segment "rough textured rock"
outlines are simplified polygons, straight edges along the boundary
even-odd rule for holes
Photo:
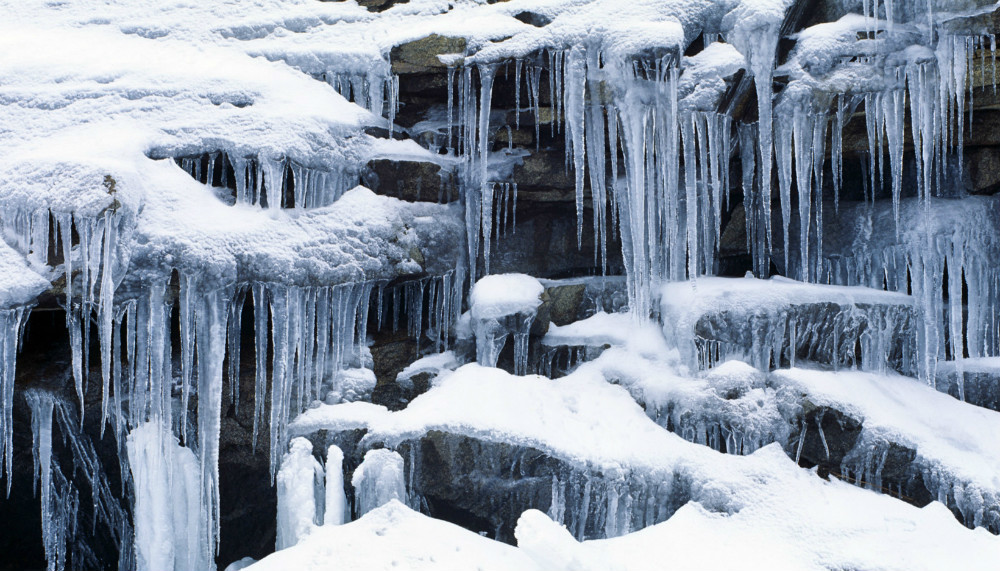
[[[1000,152],[997,148],[985,147],[969,149],[965,154],[965,166],[964,170],[966,181],[966,186],[970,193],[992,195],[1000,190]]]
[[[586,286],[582,284],[568,284],[551,287],[547,287],[543,295],[543,302],[538,311],[536,321],[550,323],[560,326],[565,325],[577,320],[585,298]]]
[[[467,41],[463,38],[448,37],[436,34],[432,34],[424,38],[396,46],[391,50],[390,57],[393,73],[402,74],[421,74],[436,71],[442,71],[448,67],[439,60],[438,55],[461,53],[465,51]]]
[[[413,202],[423,201],[428,202],[450,202],[459,198],[459,194],[454,173],[432,162],[383,159],[376,159],[368,163],[362,175],[362,183],[376,193]]]

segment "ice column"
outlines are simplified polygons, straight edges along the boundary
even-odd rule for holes
[[[406,503],[407,497],[405,483],[404,460],[397,452],[385,449],[375,449],[367,452],[363,461],[355,471],[352,480],[352,484],[355,489],[356,499],[356,512],[360,517],[394,499]]]
[[[204,510],[199,482],[199,461],[189,448],[180,446],[168,427],[160,422],[154,421],[142,424],[131,431],[125,441],[135,492],[134,508],[136,563],[139,571],[214,569],[214,561],[204,544],[206,522],[202,516]]]
[[[306,536],[319,521],[318,507],[323,505],[316,501],[323,491],[323,468],[313,456],[313,445],[309,440],[299,437],[290,442],[289,450],[282,459],[282,466],[277,475],[277,526],[276,549],[280,550],[293,546]]]
[[[341,525],[350,519],[350,511],[344,487],[343,458],[343,451],[337,445],[331,445],[328,450],[326,465],[325,500],[324,525]]]

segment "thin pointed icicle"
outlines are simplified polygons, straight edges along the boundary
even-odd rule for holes
[[[573,160],[575,188],[575,200],[577,220],[577,247],[582,249],[584,193],[585,156],[586,150],[585,144],[586,122],[585,103],[586,85],[586,55],[582,47],[576,46],[566,54],[565,99],[565,110],[567,135],[567,143],[571,144]]]
[[[116,237],[111,210],[106,210],[104,214],[104,233],[102,242],[101,261],[100,303],[98,307],[99,319],[99,334],[101,350],[102,378],[102,413],[100,434],[103,435],[108,416],[108,402],[112,371],[112,341],[114,321],[114,312],[113,301],[115,282],[112,273],[112,260],[113,244]]]
[[[218,468],[222,397],[223,363],[225,354],[226,322],[229,310],[228,303],[232,296],[230,292],[216,290],[203,292],[196,308],[196,347],[198,355],[198,445],[201,468],[201,502],[205,534],[201,546],[210,562],[218,549],[220,517],[219,475]]]
[[[183,274],[179,296],[180,338],[182,399],[181,403],[180,430],[181,440],[186,446],[189,442],[187,434],[188,416],[194,361],[195,323],[192,297],[196,291],[197,284],[194,275]]]
[[[834,198],[834,207],[835,213],[839,213],[839,197],[841,190],[843,166],[843,144],[842,137],[846,112],[846,104],[844,99],[845,95],[839,95],[836,100],[836,108],[834,118],[834,124],[831,130],[831,166]]]
[[[753,73],[758,105],[759,185],[765,213],[770,211],[772,163],[774,157],[772,100],[773,96],[773,75],[781,22],[773,21],[754,27],[744,28],[738,25],[732,33],[731,41],[748,59],[750,71]],[[771,223],[769,215],[764,218],[765,232],[770,250],[771,240]]]
[[[695,117],[693,113],[689,118],[681,122],[681,134],[684,156],[684,170],[686,213],[687,241],[687,271],[689,279],[694,280],[698,275],[699,270],[698,263],[699,254],[698,243],[698,204],[697,181],[697,168],[695,134]]]
[[[766,277],[767,269],[764,260],[766,256],[766,241],[763,237],[761,225],[759,198],[755,192],[754,186],[756,171],[756,136],[752,125],[741,125],[738,130],[742,173],[743,202],[747,242],[747,247],[751,254],[753,264],[754,274],[759,278]]]
[[[454,151],[453,137],[454,119],[454,97],[455,67],[448,65],[447,106],[447,148],[450,154]]]
[[[254,414],[252,447],[255,451],[260,425],[264,417],[264,406],[267,387],[267,365],[268,339],[268,308],[267,292],[264,284],[252,284],[252,294],[254,306],[255,326],[255,354],[256,358],[255,377]]]
[[[896,89],[888,93],[883,94],[882,101],[884,108],[883,116],[885,121],[886,140],[888,145],[890,160],[890,168],[892,184],[892,201],[896,235],[898,240],[901,231],[900,224],[900,200],[902,185],[903,151],[903,140],[905,123],[904,114],[904,92],[900,89]],[[897,70],[897,80],[900,77]]]
[[[0,476],[6,475],[6,493],[9,498],[13,476],[12,470],[13,446],[13,407],[15,376],[16,356],[22,325],[25,319],[27,310],[23,308],[0,310],[0,402],[2,406],[0,417],[0,434],[2,438],[0,442],[0,457],[3,461]]]
[[[775,130],[774,147],[778,165],[778,175],[782,221],[783,250],[784,254],[784,272],[789,273],[790,255],[791,190],[792,178],[793,146],[792,141],[794,112],[784,108],[780,114],[781,118],[778,122]],[[771,217],[766,214],[770,210],[764,207],[765,220]]]
[[[607,262],[607,200],[605,162],[606,154],[604,110],[600,102],[599,83],[591,81],[589,88],[591,103],[587,108],[588,112],[586,141],[587,165],[590,175],[590,182],[594,215],[595,245],[595,262],[599,253],[600,257],[601,276],[606,274]],[[516,209],[516,183],[513,190]],[[589,64],[596,66],[596,62]]]
[[[240,288],[237,292],[234,300],[230,307],[228,322],[227,344],[228,350],[228,373],[231,390],[231,398],[234,408],[234,414],[239,414],[240,395],[241,336],[242,330],[242,314],[245,301],[246,289]]]
[[[488,180],[489,130],[491,107],[492,87],[496,69],[495,64],[481,64],[479,68],[481,84],[480,104],[478,126],[478,144],[479,156],[478,163],[479,175],[478,179],[481,192],[481,215],[484,268],[486,274],[490,274],[491,227],[492,223],[493,195],[493,187]]]
[[[810,278],[809,271],[809,236],[811,224],[812,188],[812,168],[813,164],[811,149],[813,141],[812,110],[808,100],[794,106],[793,119],[793,140],[795,159],[795,168],[798,199],[800,241],[799,245],[800,257],[799,280],[808,282]]]

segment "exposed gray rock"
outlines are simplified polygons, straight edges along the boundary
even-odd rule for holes
[[[432,162],[384,159],[376,159],[369,162],[362,174],[362,183],[378,194],[394,197],[413,202],[450,202],[459,198],[456,180],[453,172]]]
[[[467,43],[465,38],[448,37],[436,34],[432,34],[426,37],[394,47],[389,54],[393,73],[400,74],[419,74],[438,71],[443,71],[448,67],[437,57],[441,55],[459,53],[464,53]]]

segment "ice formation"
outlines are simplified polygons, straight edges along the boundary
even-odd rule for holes
[[[416,0],[373,12],[355,2],[164,3],[5,2],[0,47],[0,452],[10,494],[14,453],[15,364],[31,309],[40,300],[65,312],[74,403],[44,386],[23,389],[31,415],[45,554],[50,570],[93,561],[76,537],[82,497],[93,499],[94,520],[111,531],[122,569],[213,569],[220,540],[220,434],[225,403],[239,411],[241,364],[252,362],[253,441],[266,437],[278,496],[278,554],[258,567],[289,565],[297,548],[323,550],[320,533],[359,550],[374,528],[435,530],[520,569],[599,566],[664,535],[684,537],[751,541],[756,519],[807,523],[807,534],[783,527],[776,533],[792,551],[762,550],[761,563],[822,566],[824,554],[796,538],[821,536],[843,551],[843,567],[892,566],[840,541],[852,528],[814,505],[782,513],[781,506],[828,495],[918,527],[921,542],[892,533],[893,545],[932,568],[939,560],[919,548],[938,532],[989,562],[996,543],[938,526],[940,506],[920,511],[797,471],[773,443],[798,460],[809,428],[802,395],[864,423],[861,441],[844,464],[845,474],[876,486],[890,446],[914,448],[913,475],[970,525],[1000,530],[993,455],[980,436],[995,432],[991,413],[890,373],[912,374],[963,401],[997,409],[995,357],[1000,353],[1000,229],[996,198],[965,196],[966,147],[975,97],[996,83],[994,6],[978,0],[827,2],[827,21],[802,29],[801,3],[785,0],[573,0],[489,2]],[[629,315],[599,302],[590,318],[552,327],[535,347],[529,338],[549,283],[521,274],[491,275],[504,236],[517,233],[518,187],[513,170],[531,151],[514,148],[511,124],[498,110],[513,95],[513,126],[531,120],[536,148],[560,136],[572,187],[577,249],[593,235],[593,274],[608,274],[616,238],[621,242]],[[548,457],[544,483],[511,503],[526,508],[543,496],[554,523],[531,511],[517,528],[521,551],[462,537],[455,529],[418,517],[393,499],[421,508],[420,452],[440,444],[453,462],[464,445],[480,452],[472,467],[482,473],[530,471],[536,452]],[[389,199],[357,185],[369,160],[405,158],[440,166],[458,179],[459,201],[443,204]],[[394,381],[411,392],[417,374],[431,373],[434,387],[398,413],[368,402],[379,388],[367,334],[392,329],[416,341],[415,360]],[[405,66],[440,69],[441,110],[423,121],[431,140],[398,141],[400,94]],[[120,447],[121,494],[113,493],[83,425],[86,389],[100,373],[100,431]],[[724,227],[742,215],[754,279],[718,279]],[[854,127],[863,127],[861,201],[850,200],[845,163]],[[326,473],[302,435],[367,431],[356,451],[324,442]],[[414,63],[402,48],[433,36],[448,40],[451,52]],[[771,371],[802,360],[859,372]],[[352,516],[343,480],[364,451],[351,483],[358,522],[333,530]],[[513,376],[496,369],[508,336],[514,337]],[[656,524],[648,533],[580,546],[575,539],[615,536]],[[465,362],[464,329],[475,333],[477,366]],[[963,422],[932,424],[941,409]],[[487,497],[498,512],[507,499]]]
[[[130,431],[126,441],[129,464],[136,493],[135,507],[136,567],[144,570],[209,568],[212,554],[209,546],[204,543],[205,532],[198,460],[190,449],[179,445],[175,437],[159,422],[147,422]]]
[[[344,489],[343,456],[343,451],[335,445],[331,445],[328,449],[325,470],[326,474],[325,487],[325,494],[324,525],[341,525],[350,520],[350,511]]]
[[[699,280],[696,287],[686,283],[668,284],[661,289],[661,315],[666,339],[680,349],[688,364],[706,367],[731,358],[743,358],[764,371],[786,364],[795,366],[796,358],[831,364],[835,367],[857,367],[867,370],[885,370],[889,367],[913,373],[917,358],[916,341],[913,330],[917,320],[913,298],[872,288],[810,285],[778,277],[764,281],[748,276],[742,279],[710,278]]]
[[[324,479],[324,470],[313,456],[313,444],[304,438],[295,438],[290,443],[290,448],[283,459],[281,467],[277,475],[277,490],[278,504],[276,550],[284,549],[296,544],[309,534],[313,527],[323,521],[322,508],[326,504],[322,492],[325,488]]]
[[[394,500],[406,503],[407,499],[403,458],[397,453],[391,450],[377,449],[366,453],[363,461],[355,471],[352,480],[352,485],[356,491],[356,510],[361,516],[389,502]]]
[[[473,329],[476,338],[477,362],[486,366],[495,367],[508,336],[513,336],[514,346],[514,369],[517,374],[526,374],[528,364],[528,336],[538,308],[542,303],[541,296],[545,289],[537,279],[523,274],[489,275],[477,281],[470,294],[470,311]]]

